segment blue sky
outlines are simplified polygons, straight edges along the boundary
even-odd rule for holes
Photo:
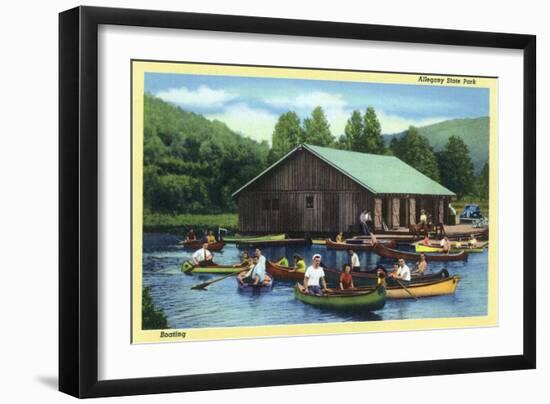
[[[209,119],[217,119],[225,123],[232,129],[259,141],[264,140],[270,142],[273,129],[279,115],[290,110],[294,111],[304,120],[318,104],[324,108],[333,134],[338,138],[344,131],[346,122],[354,109],[363,111],[369,106],[373,106],[381,123],[383,134],[398,133],[411,125],[422,126],[453,118],[474,118],[489,115],[489,93],[488,89],[418,85],[391,84],[291,79],[260,78],[158,73],[145,73],[145,91],[187,110],[202,114]]]

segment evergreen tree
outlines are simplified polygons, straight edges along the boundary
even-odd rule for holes
[[[320,146],[331,146],[334,142],[334,138],[330,131],[330,126],[323,110],[319,105],[312,112],[311,117],[304,119],[304,127],[302,143],[307,143]]]
[[[364,116],[364,141],[359,142],[358,146],[361,150],[355,150],[374,154],[386,154],[386,148],[382,136],[380,123],[376,115],[376,113],[373,107],[368,107]]]
[[[363,119],[360,112],[356,110],[354,110],[345,127],[345,132],[343,136],[341,136],[340,141],[342,148],[347,150],[362,151],[363,149],[360,144],[364,143],[364,134]]]
[[[272,136],[272,147],[270,151],[268,159],[270,163],[275,162],[299,144],[303,136],[302,129],[300,125],[300,119],[295,112],[289,111],[280,116],[275,126]]]
[[[427,138],[419,134],[417,129],[413,126],[410,126],[405,135],[400,138],[396,138],[392,139],[390,146],[392,154],[434,180],[439,182],[440,176],[437,160],[436,156]]]
[[[489,200],[489,165],[487,161],[483,167],[476,179],[476,193],[479,198],[483,200]]]
[[[473,164],[467,146],[461,138],[457,136],[451,136],[443,149],[438,155],[438,163],[440,172],[441,180],[444,186],[456,193],[459,200],[465,195],[469,193],[473,190],[474,182]]]

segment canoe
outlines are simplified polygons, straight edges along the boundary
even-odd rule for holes
[[[415,251],[418,253],[444,253],[441,247],[432,246],[428,246],[421,244],[415,244]],[[449,253],[458,253],[462,251],[465,251],[469,253],[483,253],[484,249],[483,247],[479,248],[468,248],[467,246],[462,248],[451,248]]]
[[[262,247],[287,246],[290,245],[306,245],[311,244],[311,240],[302,238],[298,238],[294,239],[269,240],[258,240],[236,241],[235,244],[239,247],[243,248]]]
[[[418,253],[410,252],[389,248],[380,243],[376,243],[374,247],[374,251],[379,255],[385,258],[394,259],[403,259],[415,262],[419,260],[420,254]],[[458,253],[440,254],[425,254],[426,261],[450,261],[467,260],[468,256],[468,252],[462,251]]]
[[[273,287],[273,278],[266,276],[266,278],[261,285],[254,285],[246,284],[242,282],[241,278],[237,277],[236,279],[238,287],[238,291],[242,293],[254,294],[258,294],[267,293],[271,291]]]
[[[371,287],[377,284],[377,277],[376,270],[371,270],[362,272],[354,271],[351,272],[353,281],[355,287]],[[424,282],[433,280],[437,280],[449,277],[448,269],[443,269],[434,273],[429,273],[421,276],[417,275],[413,275],[411,279],[410,283]],[[339,283],[339,279],[341,272],[333,269],[325,268],[324,267],[325,279],[330,287],[337,287]],[[388,277],[386,283],[390,286],[397,283]]]
[[[339,243],[335,242],[330,239],[326,239],[326,245],[327,249],[342,250],[366,251],[372,251],[374,248],[374,244],[370,241],[365,240],[361,243],[344,243],[346,242]],[[393,248],[397,247],[397,242],[393,241],[387,241],[380,242],[386,246]]]
[[[239,272],[243,271],[244,266],[234,267],[230,265],[219,265],[217,264],[205,266],[197,266],[189,261],[185,261],[182,265],[181,271],[187,274],[227,274]]]
[[[427,297],[454,294],[460,280],[459,275],[453,276],[437,280],[422,282],[402,282],[407,288],[413,294],[417,297]],[[404,289],[398,285],[390,285],[386,285],[387,297],[389,299],[409,299],[414,298]],[[361,288],[355,289],[361,291],[366,291],[373,290],[372,286],[365,288]]]
[[[281,240],[285,239],[286,235],[284,234],[271,234],[273,235],[257,236],[241,236],[225,237],[223,238],[224,242],[229,243],[234,243],[250,241],[264,241],[277,240]]]
[[[190,249],[194,249],[198,250],[198,249],[202,248],[203,242],[204,241],[199,240],[185,241],[185,240],[180,242],[181,245],[182,243],[183,248]],[[208,250],[211,251],[219,251],[223,248],[225,244],[224,241],[215,241],[217,242],[209,243],[208,246]]]
[[[304,272],[291,272],[292,268],[279,265],[275,263],[268,260],[266,263],[266,272],[276,279],[280,280],[293,281],[303,281],[304,277]]]
[[[378,310],[384,307],[386,298],[386,289],[382,286],[377,287],[366,291],[339,291],[327,292],[322,296],[316,296],[308,294],[305,289],[301,284],[297,283],[294,288],[294,292],[296,299],[304,303],[315,306],[322,309],[350,311],[361,311],[361,312]]]

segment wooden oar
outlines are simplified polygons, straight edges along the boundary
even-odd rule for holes
[[[393,278],[398,284],[400,286],[412,297],[416,300],[418,300],[418,297],[413,293],[397,278]]]
[[[244,269],[246,270],[243,270],[226,275],[213,280],[202,283],[191,287],[191,289],[198,290],[203,290],[210,285],[216,282],[220,281],[229,277],[237,275],[243,272],[248,271],[248,269]]]

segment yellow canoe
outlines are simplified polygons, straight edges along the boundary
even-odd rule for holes
[[[415,244],[415,251],[418,253],[443,253],[442,249],[438,247],[427,246],[420,244]],[[460,248],[451,248],[450,253],[457,253],[463,251],[474,253],[481,253],[485,250],[483,247],[469,248],[465,245]]]
[[[409,291],[417,297],[424,297],[446,295],[455,293],[457,287],[460,280],[460,276],[456,275],[444,279],[433,281],[428,281],[424,283],[416,283],[409,285],[405,285]],[[392,299],[409,299],[413,297],[410,294],[400,286],[386,286],[387,294],[387,298]]]

